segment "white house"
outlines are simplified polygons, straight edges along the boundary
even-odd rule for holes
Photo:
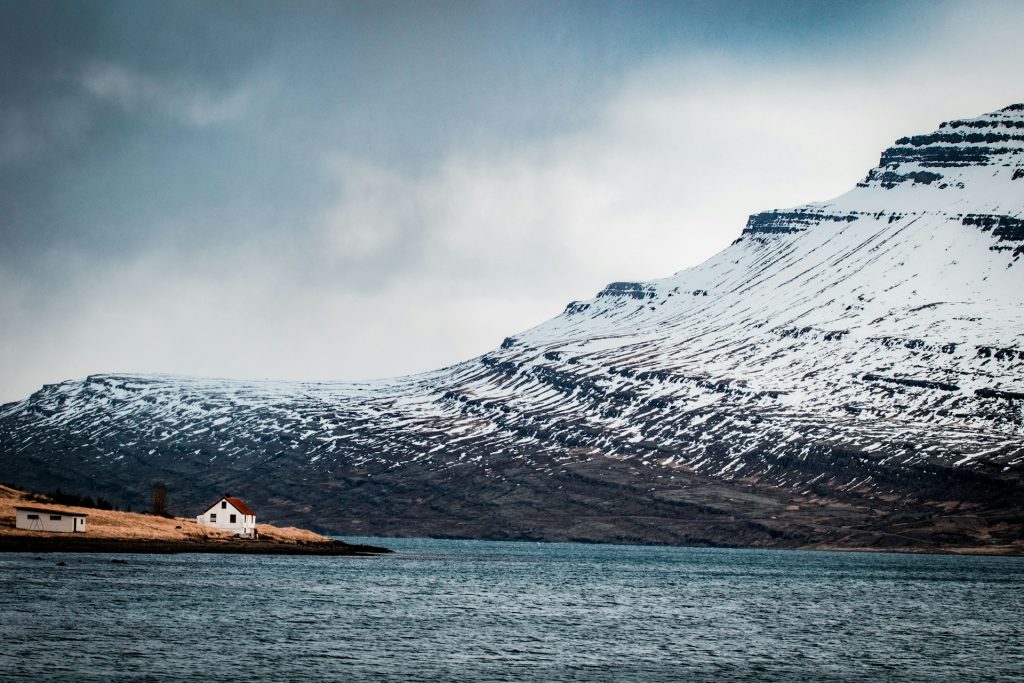
[[[215,503],[207,508],[205,512],[196,517],[197,523],[232,532],[236,535],[253,538],[257,536],[256,527],[256,513],[239,498],[224,496]]]
[[[16,506],[16,528],[32,530],[59,532],[85,532],[87,513],[72,512],[42,508]]]

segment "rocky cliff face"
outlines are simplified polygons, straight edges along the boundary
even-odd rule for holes
[[[425,375],[371,383],[254,383],[153,376],[96,376],[46,387],[26,400],[0,408],[0,478],[39,489],[59,485],[140,502],[153,479],[166,481],[181,503],[198,503],[227,489],[251,499],[265,517],[339,532],[785,546],[821,545],[897,547],[1014,546],[1024,544],[1024,261],[1024,105],[1015,105],[980,118],[944,123],[935,133],[899,139],[854,190],[831,201],[756,214],[731,246],[700,266],[649,283],[612,283],[591,300],[570,303],[560,317],[511,338],[485,356]]]

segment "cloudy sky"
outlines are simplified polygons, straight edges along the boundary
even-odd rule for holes
[[[45,383],[103,372],[153,372],[245,378],[361,379],[429,370],[483,353],[510,335],[558,314],[569,300],[589,298],[609,281],[661,277],[700,262],[735,239],[750,213],[840,195],[862,177],[894,138],[1024,100],[1023,3],[861,2],[361,2],[60,2],[0,0],[0,402],[21,399]]]

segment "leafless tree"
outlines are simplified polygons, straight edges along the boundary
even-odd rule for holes
[[[166,484],[159,482],[154,485],[152,496],[152,502],[151,511],[153,515],[162,516],[167,516],[167,493]]]

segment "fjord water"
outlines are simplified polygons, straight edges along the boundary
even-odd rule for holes
[[[1006,558],[399,539],[356,539],[396,548],[396,555],[370,558],[340,558],[204,555],[9,554],[0,556],[0,680],[192,680],[216,678],[253,681],[318,680],[764,680],[1020,680],[1024,673],[1024,558]]]

